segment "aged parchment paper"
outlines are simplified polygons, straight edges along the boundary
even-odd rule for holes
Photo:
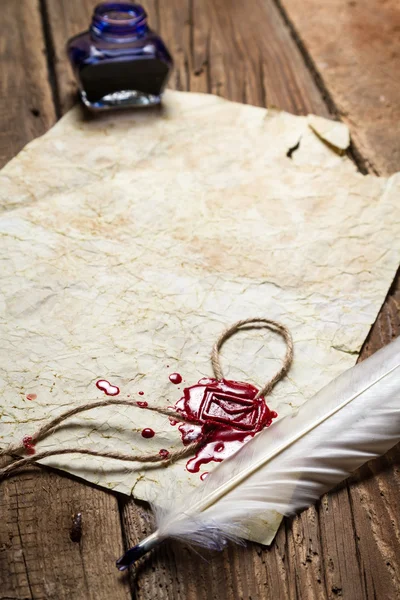
[[[69,406],[105,396],[94,386],[97,379],[105,379],[121,388],[121,395],[165,406],[179,400],[183,387],[212,374],[209,359],[212,344],[225,326],[245,317],[264,316],[281,321],[291,329],[295,343],[295,361],[288,378],[277,386],[268,403],[282,416],[303,402],[327,382],[352,365],[389,288],[399,262],[400,236],[399,174],[388,179],[360,175],[343,152],[350,141],[346,126],[316,117],[302,117],[229,102],[210,95],[167,92],[163,111],[122,112],[85,120],[79,107],[72,110],[49,133],[29,144],[0,174],[1,345],[0,378],[0,443],[4,445],[34,431],[40,423]],[[151,452],[180,445],[180,436],[165,418],[133,408],[115,407],[81,415],[40,445],[41,449],[65,445]],[[168,485],[179,491],[199,483],[199,476],[187,473],[184,461],[168,468],[145,470],[113,461],[73,456],[53,459],[49,463],[108,488],[162,503]],[[264,330],[238,333],[224,348],[223,363],[227,377],[261,384],[276,369],[285,349],[281,341]],[[272,540],[279,520],[268,517],[260,539]],[[171,384],[167,376],[177,370],[186,380],[182,387]],[[150,425],[157,433],[153,439],[143,439],[139,432]],[[34,401],[25,398],[37,393]]]

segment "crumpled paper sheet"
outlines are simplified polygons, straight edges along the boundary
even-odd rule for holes
[[[0,442],[2,446],[36,430],[39,425],[68,407],[104,397],[94,384],[100,378],[120,387],[121,396],[167,407],[179,399],[184,388],[211,374],[210,349],[222,329],[239,319],[263,315],[288,325],[295,341],[295,360],[288,377],[276,386],[267,403],[282,416],[289,413],[341,372],[352,366],[384,299],[399,263],[400,181],[398,174],[388,179],[360,175],[343,152],[350,142],[346,126],[313,116],[302,117],[229,102],[212,95],[167,92],[163,110],[112,113],[85,121],[79,107],[74,108],[53,129],[27,146],[0,174],[1,346]],[[177,429],[164,417],[134,408],[113,407],[84,413],[37,446],[44,450],[69,445],[134,452],[182,447]],[[200,483],[199,474],[189,475],[184,460],[170,467],[145,469],[138,465],[74,455],[48,459],[47,463],[113,490],[162,503]],[[222,361],[226,377],[261,385],[277,369],[285,351],[281,340],[265,329],[237,333],[223,348]],[[268,514],[254,539],[271,542],[279,524],[280,515]],[[182,373],[185,383],[176,387],[167,378],[172,371]],[[140,437],[142,427],[152,427],[157,433],[151,440]],[[35,401],[25,399],[31,393],[38,394]]]

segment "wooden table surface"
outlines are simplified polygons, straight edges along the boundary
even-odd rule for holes
[[[116,556],[151,530],[151,516],[146,506],[54,471],[34,469],[0,483],[0,600],[89,600],[166,599],[170,600],[297,599],[394,600],[400,598],[400,454],[398,446],[382,459],[363,468],[345,484],[298,517],[284,521],[272,546],[231,547],[219,554],[196,553],[177,543],[167,543],[130,574],[119,574],[114,565]],[[350,154],[361,171],[384,175],[400,170],[400,5],[396,0],[149,0],[144,2],[152,26],[161,33],[176,60],[170,88],[215,93],[230,99],[262,106],[274,106],[298,114],[313,113],[342,120],[350,126],[353,141]],[[65,55],[65,41],[88,26],[95,0],[0,0],[0,165],[4,164],[30,140],[44,133],[76,100],[76,89]],[[362,351],[362,359],[400,334],[400,280],[397,276]],[[81,542],[70,541],[71,516],[79,511],[83,516],[84,527]]]

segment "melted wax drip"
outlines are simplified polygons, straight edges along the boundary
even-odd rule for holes
[[[153,429],[149,428],[144,428],[141,433],[142,437],[146,438],[147,439],[154,437],[155,433]]]
[[[37,394],[33,393],[30,393],[26,395],[26,399],[30,401],[33,401],[37,399]]]
[[[144,392],[143,391],[139,391],[138,394],[142,396],[143,394],[144,396]]]
[[[148,405],[149,404],[145,401],[139,401],[135,404],[138,404],[136,405],[142,408],[146,408]]]
[[[173,374],[169,375],[169,378],[172,383],[176,385],[181,383],[182,381],[182,376],[178,373],[171,373]]]
[[[277,413],[269,409],[263,398],[255,399],[258,389],[249,384],[226,380],[220,380],[204,378],[195,385],[184,389],[184,395],[175,405],[175,409],[184,417],[191,420],[196,420],[199,424],[183,423],[178,427],[184,445],[197,441],[202,443],[195,456],[188,461],[186,467],[189,472],[195,473],[199,472],[201,465],[213,462],[220,462],[237,451],[245,443],[265,427],[270,425]]]
[[[33,442],[33,438],[30,436],[24,436],[22,440],[23,445],[27,453],[27,454],[31,455],[35,454],[35,448]]]
[[[163,459],[167,459],[170,455],[169,451],[165,449],[160,449],[159,454],[159,456]]]
[[[116,396],[120,393],[120,389],[118,387],[111,384],[106,380],[98,380],[96,383],[96,387],[105,393],[106,395],[111,396]]]

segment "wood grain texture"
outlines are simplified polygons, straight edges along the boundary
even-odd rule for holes
[[[107,599],[125,600],[131,597],[128,582],[116,572],[113,559],[122,551],[122,538],[117,499],[109,493],[80,483],[73,479],[43,470],[33,469],[26,473],[0,483],[0,599],[70,600]],[[57,120],[46,60],[44,34],[39,2],[35,0],[1,1],[0,44],[1,75],[0,80],[0,165],[6,163],[30,140],[44,133]],[[80,543],[71,542],[69,533],[72,522],[72,514],[81,511],[83,518],[83,530]]]
[[[48,81],[44,39],[38,1],[33,0],[21,0],[17,3],[6,0],[0,0],[1,19],[0,54],[0,66],[1,70],[0,85],[0,168],[11,159],[27,142],[44,133],[56,121],[51,89]]]
[[[121,531],[118,507],[115,497],[108,493],[80,483],[71,478],[40,469],[31,469],[24,474],[1,483],[0,492],[0,598],[47,600],[89,600],[108,599],[125,600],[131,598],[128,581],[116,571],[114,564],[115,557],[122,551]],[[71,529],[73,516],[79,512],[82,516],[82,535],[79,542],[71,540]]]
[[[330,0],[323,2],[319,0],[278,0],[295,32],[303,44],[311,62],[343,121],[348,124],[359,151],[368,159],[372,169],[382,175],[392,173],[400,168],[400,87],[399,83],[400,67],[399,35],[400,29],[400,3],[396,0]]]
[[[152,27],[160,32],[174,58],[175,66],[169,86],[174,89],[214,93],[232,100],[263,106],[274,106],[299,114],[314,112],[326,117],[330,114],[298,49],[272,0],[251,0],[251,6],[238,0],[170,0],[163,2],[156,0],[143,1]],[[76,85],[65,52],[65,41],[71,36],[87,28],[96,0],[46,0],[54,47],[60,100],[63,111],[71,107],[76,97]]]

